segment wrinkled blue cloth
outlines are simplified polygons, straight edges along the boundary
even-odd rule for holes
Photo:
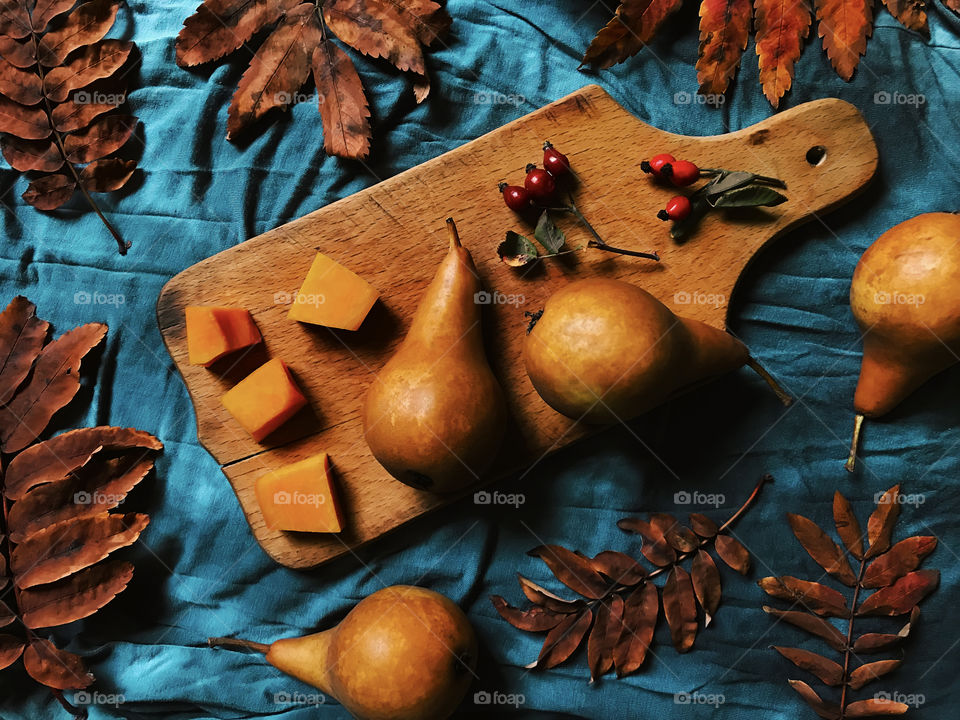
[[[128,191],[102,203],[134,247],[120,258],[98,220],[77,201],[55,215],[38,214],[18,199],[27,182],[18,173],[0,170],[3,236],[0,253],[3,298],[26,293],[59,331],[90,320],[108,321],[111,329],[94,379],[55,423],[57,430],[100,423],[149,429],[166,443],[156,474],[129,502],[153,518],[141,542],[125,553],[137,567],[131,586],[105,610],[54,635],[70,649],[86,656],[97,680],[91,718],[341,718],[346,711],[251,655],[206,649],[207,636],[233,634],[264,642],[333,625],[359,599],[389,583],[424,584],[464,606],[482,641],[480,676],[458,715],[519,718],[704,717],[785,720],[814,716],[787,684],[787,677],[818,683],[768,648],[776,644],[829,652],[822,643],[764,614],[756,579],[776,573],[816,579],[822,573],[793,539],[783,516],[790,509],[829,526],[833,490],[846,492],[864,521],[877,492],[898,482],[925,502],[905,508],[896,535],[935,534],[941,543],[926,565],[942,569],[942,587],[928,601],[906,649],[904,666],[856,697],[884,689],[917,702],[913,717],[953,717],[960,639],[951,601],[958,589],[960,438],[956,437],[960,371],[951,369],[924,386],[886,421],[869,424],[863,441],[867,462],[853,477],[844,472],[860,346],[847,300],[850,275],[861,253],[883,230],[922,211],[959,209],[960,42],[957,19],[936,0],[929,41],[905,30],[884,10],[853,83],[839,80],[815,38],[802,57],[786,106],[835,95],[859,106],[880,145],[879,174],[869,190],[841,209],[798,228],[762,254],[742,280],[732,310],[732,328],[798,400],[786,410],[748,370],[660,408],[635,425],[565,449],[497,490],[523,493],[526,503],[516,509],[460,503],[350,557],[307,574],[278,567],[260,550],[218,465],[198,444],[191,401],[160,340],[153,308],[164,281],[195,262],[458,146],[595,80],[643,121],[678,134],[718,134],[757,122],[772,113],[759,89],[753,40],[731,93],[720,109],[683,101],[696,86],[697,4],[689,2],[640,56],[596,76],[576,70],[580,54],[612,11],[586,0],[519,3],[449,0],[454,26],[449,43],[427,57],[435,88],[429,102],[416,107],[408,80],[379,61],[356,57],[372,108],[375,133],[371,162],[363,164],[325,157],[316,107],[308,102],[281,116],[246,146],[225,142],[227,106],[245,65],[243,49],[229,62],[187,72],[174,64],[174,37],[198,0],[133,1],[121,11],[115,34],[137,41],[143,61],[131,77],[130,107],[141,120],[142,169]],[[523,554],[536,544],[556,543],[592,554],[610,548],[638,551],[636,542],[619,531],[614,521],[628,513],[696,509],[725,519],[767,471],[777,478],[734,530],[754,554],[754,571],[745,579],[723,567],[724,598],[714,624],[698,636],[693,653],[677,655],[662,622],[647,666],[629,679],[589,683],[583,655],[545,674],[526,670],[543,638],[510,628],[493,612],[490,593],[522,605],[515,572],[560,591],[541,562]],[[5,720],[41,720],[64,716],[48,694],[36,688],[19,667],[0,673],[0,716]],[[678,506],[674,494],[683,493],[722,494],[721,507]],[[475,704],[473,694],[483,690],[519,706]],[[625,161],[637,161],[657,148],[624,148]]]

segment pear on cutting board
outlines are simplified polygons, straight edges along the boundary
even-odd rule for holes
[[[751,357],[745,345],[732,335],[696,320],[679,317],[652,295],[630,283],[616,279],[594,278],[572,282],[549,297],[541,314],[532,323],[524,343],[523,359],[534,388],[552,408],[573,419],[593,423],[607,423],[632,419],[701,382],[749,365],[771,385],[785,405],[791,400]]]
[[[886,231],[865,251],[854,272],[850,293],[851,310],[863,335],[863,359],[854,399],[855,429],[846,468],[853,472],[863,419],[884,416],[930,378],[956,363],[960,354],[960,216],[954,213],[938,212],[922,214],[901,223]]]
[[[278,640],[269,645],[231,638],[209,638],[209,646],[263,652],[271,665],[335,698],[354,716],[363,720],[442,720],[450,716],[462,699],[475,676],[478,646],[474,631],[467,618],[457,605],[440,593],[414,586],[391,586],[378,591],[361,600],[337,626],[319,633]]]
[[[506,426],[507,412],[503,392],[486,359],[481,328],[480,281],[470,253],[462,246],[453,219],[447,219],[449,250],[419,304],[406,337],[396,352],[376,376],[365,397],[362,409],[364,436],[373,455],[393,477],[413,487],[440,493],[455,491],[475,483],[490,466],[501,443]]]

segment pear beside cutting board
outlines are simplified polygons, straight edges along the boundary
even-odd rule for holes
[[[490,478],[529,464],[586,434],[590,429],[557,413],[540,398],[527,377],[521,355],[527,321],[523,312],[540,310],[550,295],[572,280],[596,277],[624,279],[646,290],[679,315],[723,329],[729,301],[741,273],[761,246],[811,217],[836,207],[865,186],[875,172],[878,152],[869,129],[856,107],[834,98],[809,102],[734,133],[711,137],[682,137],[648,126],[623,109],[601,87],[589,86],[428,162],[198,263],[167,282],[158,302],[158,320],[165,343],[188,388],[196,410],[199,439],[224,468],[259,544],[279,563],[296,568],[312,567],[345,554],[470,491],[443,496],[399,484],[376,460],[364,440],[361,415],[362,399],[374,376],[396,352],[446,250],[444,219],[455,216],[463,244],[472,254],[486,295],[481,296],[486,355],[505,394],[510,417],[508,436],[492,467]],[[549,261],[533,272],[517,272],[501,264],[494,250],[508,228],[533,234],[504,204],[496,189],[499,181],[516,181],[547,138],[567,155],[580,181],[577,204],[609,244],[630,249],[660,251],[660,264],[586,249],[567,263]],[[763,221],[712,214],[689,241],[677,246],[655,213],[676,191],[653,184],[638,166],[642,157],[662,151],[696,160],[701,166],[743,169],[787,180],[789,202],[764,211]],[[266,528],[253,491],[257,476],[320,451],[330,453],[347,523],[340,536],[283,533]],[[318,249],[368,280],[382,295],[358,332],[336,331],[288,321],[285,299],[295,293]],[[310,401],[312,412],[259,445],[243,432],[222,408],[218,397],[269,356],[284,359]],[[182,310],[191,303],[249,308],[264,337],[264,347],[219,373],[188,364]],[[585,244],[589,237],[576,225],[564,222],[570,246]],[[611,170],[621,179],[609,183]],[[712,294],[711,303],[695,301]]]

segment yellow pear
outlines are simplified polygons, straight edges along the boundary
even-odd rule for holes
[[[856,415],[854,436],[846,466],[849,471],[854,469],[860,430],[865,417],[874,418],[885,415],[930,378],[956,363],[960,349],[960,292],[957,279],[960,275],[960,215],[940,212],[922,214],[901,223],[886,231],[865,251],[854,272],[850,293],[851,310],[863,335],[863,358],[854,400]]]
[[[269,645],[227,638],[210,638],[209,645],[253,650],[265,653],[267,661],[282,671],[318,689],[340,702],[352,715],[363,720],[442,720],[450,716],[459,704],[474,678],[478,649],[476,636],[464,613],[450,600],[439,593],[413,586],[392,586],[376,592],[359,602],[337,626],[325,631],[305,636],[278,640]]]
[[[449,250],[419,305],[406,336],[398,350],[376,376],[365,397],[363,408],[364,434],[371,452],[395,479],[417,488],[438,492],[452,492],[472,484],[489,468],[501,443],[508,414],[502,391],[486,360],[481,329],[480,281],[471,255],[461,244],[453,219],[447,219]]]
[[[698,321],[679,317],[648,292],[621,280],[596,278],[575,281],[552,295],[528,332],[523,351],[526,370],[537,392],[552,407],[568,417],[592,423],[606,423],[634,418],[700,382],[748,365],[757,370],[787,404],[790,399],[752,358],[744,344],[730,334]]]

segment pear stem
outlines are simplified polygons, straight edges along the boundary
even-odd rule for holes
[[[452,217],[448,217],[446,221],[447,232],[450,242],[451,248],[458,248],[462,246],[455,223]]]
[[[793,399],[773,377],[756,359],[751,356],[748,359],[746,364],[758,374],[770,387],[784,406],[792,405]]]
[[[208,638],[208,647],[221,647],[237,651],[248,650],[265,654],[271,649],[269,645],[236,638],[216,637]]]
[[[861,432],[864,419],[864,414],[858,413],[855,417],[854,431],[851,442],[849,454],[844,468],[849,472],[854,472],[856,461],[856,457],[859,445]]]

